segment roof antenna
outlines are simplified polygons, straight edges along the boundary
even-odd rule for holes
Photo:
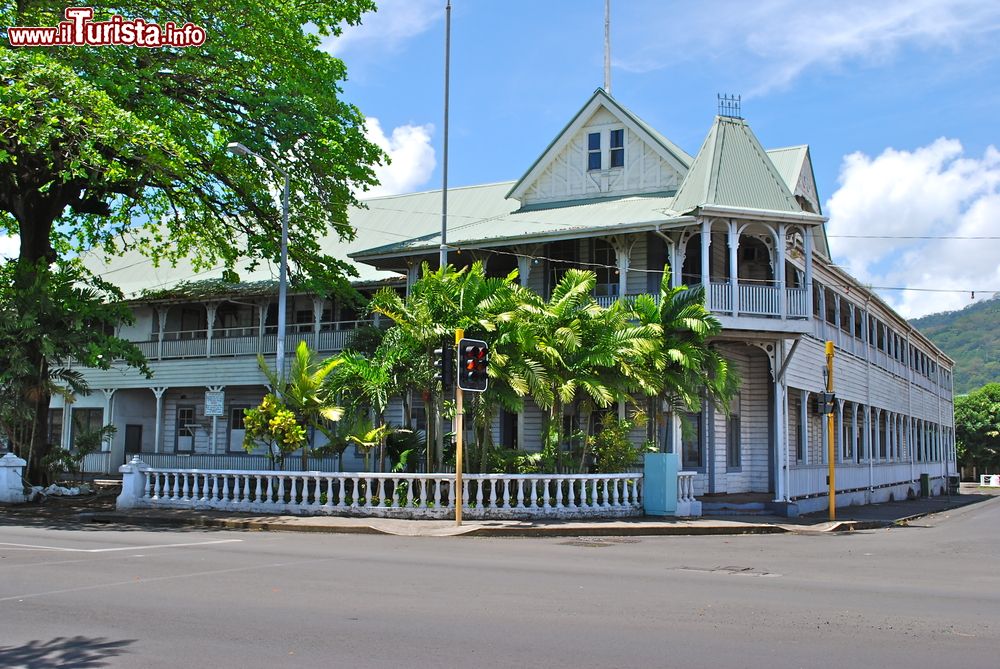
[[[741,96],[732,94],[728,95],[722,94],[717,94],[718,112],[718,116],[722,117],[741,118]]]
[[[611,96],[611,66],[610,43],[610,0],[605,0],[604,44],[604,89],[607,94]]]

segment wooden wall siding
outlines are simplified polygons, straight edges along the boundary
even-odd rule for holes
[[[539,295],[545,295],[546,277],[546,266],[548,264],[544,261],[539,261],[538,265],[532,265],[529,275],[527,287]],[[540,250],[536,253],[541,254],[545,252]]]
[[[855,289],[850,293],[841,287],[844,282],[843,277],[834,274],[824,263],[829,262],[817,258],[813,265],[814,271],[814,282],[831,291],[840,297],[842,310],[849,301],[857,309],[865,308],[864,289]],[[890,331],[901,336],[904,340],[911,327],[905,319],[877,302],[871,302],[866,305],[869,316],[888,326]],[[834,325],[826,323],[822,318],[813,321],[815,329],[814,333],[818,339],[835,341],[837,345],[847,349],[854,349],[863,356],[863,346],[858,342],[849,343],[847,334]],[[912,330],[911,345],[932,360],[936,360],[939,354],[938,349],[918,331]],[[902,373],[909,366],[898,363],[881,352],[872,350],[873,362],[884,363],[888,367],[898,367],[897,373]],[[931,382],[921,376],[915,383],[922,384]],[[944,371],[951,372],[946,362],[941,360]],[[950,392],[950,383],[944,383],[944,388]],[[794,260],[797,267],[802,264],[802,260]]]
[[[530,398],[526,398],[524,404],[524,443],[518,446],[523,450],[531,452],[539,452],[541,448],[542,429],[544,424],[545,412],[534,403]]]
[[[402,398],[398,397],[393,397],[386,408],[384,415],[387,423],[396,426],[402,426],[405,424]]]
[[[229,385],[236,386],[265,384],[265,379],[258,367],[255,357],[242,357],[206,359],[202,358],[156,361],[150,361],[149,366],[153,373],[153,379],[146,379],[134,369],[118,366],[108,370],[90,369],[81,370],[91,388],[148,388],[153,386],[168,387],[188,387],[194,385]],[[268,363],[273,364],[273,356],[269,356]]]
[[[938,422],[940,408],[940,421],[945,425],[953,425],[950,391],[939,388],[933,391],[910,384],[906,377],[892,374],[874,365],[869,365],[863,358],[837,351],[834,361],[834,374],[835,388],[838,398]],[[789,386],[817,392],[824,388],[822,372],[825,366],[824,342],[810,336],[803,336],[785,375]]]
[[[752,348],[749,359],[749,372],[742,392],[746,397],[742,419],[746,430],[746,442],[743,448],[744,460],[744,475],[748,472],[750,477],[749,483],[751,492],[770,492],[769,478],[771,443],[770,444],[771,402],[769,398],[769,389],[772,383],[769,363],[763,352],[758,349]]]
[[[125,425],[142,425],[141,446],[141,452],[153,452],[155,425],[155,397],[151,391],[142,389],[116,391],[114,398],[113,423],[118,429],[113,441],[112,450],[120,449],[124,454]]]
[[[645,284],[644,292],[655,295],[659,293],[662,277],[662,270],[669,260],[669,254],[666,241],[654,233],[645,233],[644,245],[646,258],[646,270],[654,270],[643,273]]]
[[[814,410],[816,400],[813,393],[810,392],[807,409],[808,439],[807,443],[808,451],[808,462],[812,464],[821,464],[827,462],[828,445],[827,438],[827,417],[816,414]]]
[[[155,312],[150,307],[142,306],[136,306],[131,310],[136,321],[130,325],[122,325],[119,330],[119,336],[130,341],[147,341],[155,338],[154,332]]]
[[[710,280],[715,281],[723,281],[727,279],[726,269],[726,265],[728,257],[727,238],[727,233],[713,229],[711,236],[711,242],[709,250],[710,256]]]
[[[177,431],[177,407],[182,406],[195,406],[195,422],[200,426],[195,432],[194,453],[211,454],[212,418],[204,416],[204,394],[207,388],[203,387],[188,387],[167,390],[163,398],[163,448],[161,452],[171,453],[175,452]],[[224,389],[225,395],[225,413],[216,420],[216,453],[243,452],[237,445],[233,451],[228,451],[228,439],[229,411],[232,406],[257,406],[267,390],[262,386],[241,387],[237,386],[228,386]],[[150,412],[155,416],[155,401]],[[254,452],[263,452],[262,448]],[[150,444],[149,453],[153,450]]]
[[[547,167],[525,191],[522,200],[523,204],[559,201],[617,193],[645,193],[677,190],[682,177],[676,170],[663,160],[655,150],[647,145],[635,134],[625,127],[625,164],[623,168],[608,169],[608,129],[623,127],[618,119],[605,109],[599,109],[588,121],[558,152]],[[587,172],[587,135],[592,132],[601,132],[604,151],[603,171]]]
[[[707,456],[712,458],[714,466],[714,486],[717,493],[770,492],[769,478],[771,445],[770,438],[771,404],[769,398],[771,380],[769,363],[762,351],[750,346],[728,344],[719,348],[740,374],[742,381],[738,410],[741,421],[741,466],[739,471],[728,472],[726,465],[727,443],[726,415],[720,411],[715,411],[713,437]],[[704,481],[703,485],[707,488],[707,478],[700,476]]]
[[[646,234],[631,235],[630,241],[634,241],[630,256],[630,270],[627,275],[626,290],[626,294],[638,294],[647,292],[647,272],[643,271],[647,266],[647,256],[648,250]],[[661,264],[659,269],[663,269]]]

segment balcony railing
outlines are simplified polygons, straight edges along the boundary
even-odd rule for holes
[[[712,311],[726,314],[780,318],[808,318],[806,288],[785,288],[784,310],[781,303],[781,287],[772,285],[737,283],[737,303],[734,308],[732,285],[728,282],[710,282],[709,307]]]
[[[207,330],[164,331],[162,341],[155,339],[133,342],[148,359],[155,360],[212,357],[233,357],[275,353],[277,336],[273,333],[260,336],[258,328],[236,327],[214,329],[210,340]],[[343,350],[350,342],[355,332],[360,328],[372,324],[370,320],[322,322],[318,332],[311,328],[306,331],[295,332],[300,327],[290,328],[285,340],[285,350],[289,353],[295,350],[300,341],[304,341],[314,350],[325,353]]]
[[[737,315],[779,318],[783,316],[780,301],[780,290],[778,286],[737,283],[738,302]],[[725,314],[733,314],[733,291],[730,282],[710,282],[708,301],[711,311]],[[785,318],[800,319],[808,317],[806,288],[785,288]],[[594,296],[598,304],[603,307],[609,307],[621,298],[617,296]],[[633,294],[626,294],[623,299],[630,302],[637,296]]]

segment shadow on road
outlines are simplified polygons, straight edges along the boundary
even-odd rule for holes
[[[102,637],[90,638],[82,636],[58,637],[46,642],[34,640],[20,646],[0,646],[0,666],[14,668],[46,669],[63,668],[86,669],[110,666],[105,661],[128,652],[127,647],[136,640],[112,641]]]
[[[166,531],[174,532],[195,531],[205,531],[205,528],[176,526],[159,526],[139,524],[116,523],[112,526],[102,523],[96,523],[89,520],[85,514],[111,512],[115,510],[115,495],[102,495],[82,498],[52,498],[42,503],[30,503],[6,506],[0,504],[0,527],[7,526],[25,527],[41,529],[82,531],[106,531],[111,528],[117,531],[141,531],[145,532]],[[8,666],[0,662],[0,667]]]

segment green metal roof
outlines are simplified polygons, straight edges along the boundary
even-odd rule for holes
[[[461,222],[451,218],[452,195],[449,191],[449,217],[448,246],[487,246],[492,244],[525,242],[531,243],[539,238],[575,234],[584,234],[598,230],[610,232],[627,225],[667,222],[674,217],[670,211],[674,198],[664,195],[640,195],[617,198],[599,198],[578,201],[574,204],[530,209],[515,209],[509,205],[513,200],[502,200],[508,204],[508,211],[497,215],[481,217],[477,220]],[[351,257],[361,261],[382,257],[427,253],[438,249],[440,242],[440,218],[437,218],[437,229],[430,234],[396,242],[388,245],[352,253]]]
[[[800,212],[801,209],[783,178],[745,121],[739,118],[717,116],[675,199],[674,210],[684,214],[702,206],[720,206],[782,212]]]
[[[797,186],[800,174],[808,153],[808,145],[801,145],[767,150],[766,152],[772,163],[782,178],[789,190],[794,193]]]
[[[367,208],[350,208],[349,213],[350,224],[356,229],[355,239],[345,242],[335,235],[327,235],[320,243],[324,252],[336,258],[350,262],[349,254],[366,249],[394,244],[422,236],[439,234],[441,225],[441,191],[433,191],[370,198],[363,201]],[[133,250],[104,262],[103,253],[95,252],[84,257],[87,266],[119,286],[127,297],[137,297],[145,291],[171,288],[183,282],[222,279],[223,268],[196,271],[187,260],[180,260],[176,266],[166,264],[156,267],[138,252]],[[517,208],[518,202],[503,198],[512,182],[449,189],[449,230],[460,231],[463,227],[500,214],[506,214]],[[235,268],[241,282],[274,281],[278,276],[278,267],[264,261],[251,270],[246,262],[242,262]],[[356,285],[366,285],[400,278],[398,273],[379,269],[362,263],[354,263],[359,276],[351,280]]]

